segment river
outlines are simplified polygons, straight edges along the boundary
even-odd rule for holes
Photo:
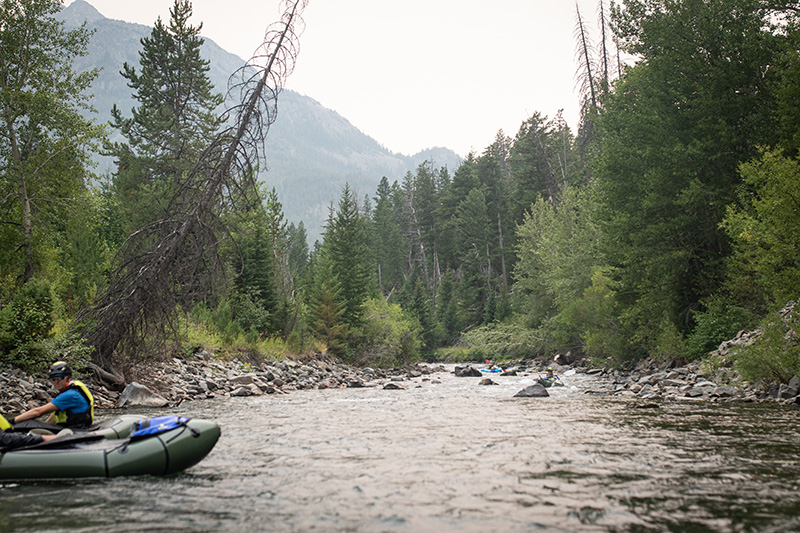
[[[184,473],[166,478],[149,477],[83,480],[3,482],[0,486],[0,531],[59,531],[324,532],[484,532],[573,531],[778,532],[800,530],[799,410],[773,404],[649,403],[592,393],[602,385],[596,378],[579,374],[563,377],[566,387],[550,389],[550,398],[513,398],[515,393],[533,381],[530,376],[494,376],[495,386],[478,386],[479,378],[457,378],[451,373],[437,373],[401,383],[407,390],[364,388],[296,391],[286,395],[214,399],[183,404],[172,412],[218,421],[223,433],[209,457]]]

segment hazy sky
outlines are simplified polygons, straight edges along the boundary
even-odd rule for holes
[[[537,111],[552,118],[560,108],[573,130],[577,127],[578,101],[575,79],[575,2],[571,0],[310,0],[304,14],[306,29],[300,40],[300,53],[295,70],[285,86],[318,101],[324,106],[335,111],[390,150],[408,155],[428,147],[441,146],[453,149],[462,156],[473,150],[480,153],[493,141],[498,129],[513,137],[524,120]],[[279,0],[193,0],[193,24],[203,23],[202,35],[247,60],[261,42],[267,26],[280,18]],[[158,16],[167,21],[173,0],[88,0],[103,16],[152,26]],[[578,0],[582,15],[594,37],[600,35],[596,23],[599,0]]]

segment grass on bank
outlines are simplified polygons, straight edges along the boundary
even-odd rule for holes
[[[396,306],[377,299],[368,303],[365,321],[361,329],[349,333],[356,349],[348,352],[330,354],[325,343],[314,338],[307,328],[299,327],[284,339],[279,336],[261,337],[245,330],[227,315],[199,308],[185,317],[181,326],[179,355],[186,356],[204,348],[223,360],[237,359],[247,362],[276,361],[286,359],[303,359],[320,353],[336,356],[344,362],[364,366],[403,366],[421,360],[419,323]],[[749,324],[752,318],[739,309],[712,301],[696,319],[698,326],[687,339],[675,332],[659,343],[668,357],[702,361],[706,367],[718,374],[727,368],[730,375],[752,383],[788,382],[792,377],[800,375],[800,343],[796,334],[800,321],[792,312],[790,306],[771,314],[760,323],[761,337],[754,345],[737,347],[725,358],[709,358],[708,352]],[[55,311],[59,307],[47,284],[31,283],[0,309],[0,361],[31,373],[41,373],[53,360],[66,359],[78,370],[90,361],[90,349],[68,333],[70,324]],[[444,362],[480,362],[485,359],[498,360],[547,358],[556,353],[546,331],[511,322],[480,327],[464,333],[456,346],[438,349],[430,358]],[[613,361],[596,358],[589,361],[596,366],[613,366]]]

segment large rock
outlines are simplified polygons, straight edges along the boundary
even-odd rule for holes
[[[133,406],[154,407],[163,407],[169,404],[168,400],[154,392],[147,387],[136,382],[132,382],[125,387],[117,403],[118,407],[129,407]]]
[[[454,374],[458,377],[480,377],[483,375],[479,370],[474,368],[470,366],[462,367],[457,365],[454,369]]]
[[[254,379],[253,375],[249,374],[244,374],[233,377],[229,380],[230,383],[236,385],[249,385],[254,383]]]
[[[777,396],[780,399],[788,399],[796,397],[798,394],[798,389],[789,385],[785,384],[780,384]]]
[[[549,394],[545,387],[538,383],[527,387],[518,392],[514,397],[549,397]]]

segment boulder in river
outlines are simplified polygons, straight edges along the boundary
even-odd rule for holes
[[[142,406],[147,407],[163,407],[169,404],[168,400],[152,391],[147,387],[136,382],[132,382],[125,387],[118,401],[118,407]]]
[[[545,387],[538,383],[525,388],[518,392],[514,397],[549,397],[549,394]]]
[[[456,366],[454,369],[454,374],[458,377],[482,377],[481,371],[470,366],[463,367],[461,366]]]

